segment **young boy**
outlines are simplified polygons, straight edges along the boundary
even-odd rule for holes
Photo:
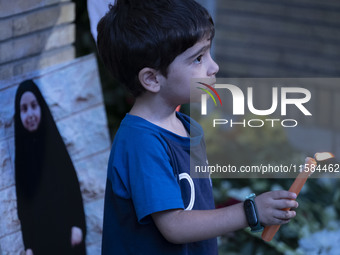
[[[204,145],[202,128],[187,116],[175,111],[177,106],[189,102],[191,78],[203,78],[213,84],[219,68],[210,55],[210,48],[214,33],[214,24],[208,12],[194,0],[118,0],[98,24],[98,49],[103,62],[115,77],[131,91],[136,98],[135,104],[123,120],[115,137],[109,161],[106,188],[103,233],[102,254],[163,254],[217,254],[217,246],[216,237],[225,233],[245,228],[248,224],[243,203],[215,210],[211,184],[209,178],[194,179],[190,177],[190,152],[199,155],[194,159],[201,159],[200,165],[206,164],[206,154]],[[297,208],[296,194],[286,191],[275,191],[256,196],[257,216],[263,225],[280,224],[286,223],[295,216],[295,211],[282,211],[283,208]]]

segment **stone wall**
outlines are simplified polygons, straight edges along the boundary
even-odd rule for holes
[[[0,6],[0,80],[6,79],[29,72],[60,63],[71,60],[76,56],[73,44],[75,40],[75,26],[73,22],[75,18],[75,5],[71,1],[63,0],[19,0],[7,1],[1,0]]]
[[[32,78],[38,86],[44,97],[49,107],[76,169],[83,197],[87,224],[87,236],[86,240],[88,255],[95,255],[100,254],[102,229],[103,201],[105,187],[107,162],[110,149],[110,139],[107,127],[106,117],[95,55],[90,55],[66,63],[37,71],[29,74],[25,74],[25,78]],[[23,246],[19,222],[16,209],[16,199],[14,175],[14,120],[13,122],[15,93],[19,83],[23,78],[18,77],[14,80],[2,81],[0,108],[0,246],[2,250],[2,255],[9,254],[22,254]]]
[[[14,175],[14,100],[17,87],[22,80],[33,79],[39,87],[49,107],[74,164],[79,180],[84,202],[87,227],[87,253],[95,255],[100,254],[102,229],[103,203],[106,175],[107,161],[110,148],[110,140],[95,55],[75,59],[75,50],[73,44],[75,40],[75,4],[68,0],[14,0],[10,1],[0,0],[0,255],[24,254],[21,231],[16,209],[16,199]]]

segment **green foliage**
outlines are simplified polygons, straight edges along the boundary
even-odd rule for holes
[[[223,237],[219,239],[220,254],[289,254],[294,255],[305,254],[299,246],[299,241],[304,238],[308,238],[311,234],[325,230],[332,231],[340,227],[339,215],[340,211],[340,187],[338,179],[310,178],[305,185],[298,198],[299,206],[296,210],[298,215],[288,224],[282,226],[272,241],[268,243],[263,241],[259,234],[253,234],[247,230],[239,231]],[[232,129],[218,130],[211,128],[211,119],[207,119],[201,122],[205,131],[208,157],[210,164],[216,160],[223,158],[229,163],[238,166],[242,165],[271,164],[303,164],[305,156],[290,145],[282,127],[265,126],[261,128],[254,128],[239,126]],[[258,194],[275,189],[289,189],[293,179],[275,179],[257,178],[225,179],[213,179],[216,204],[224,203],[231,198],[241,200],[252,191]],[[218,118],[218,116],[211,116],[211,118]]]

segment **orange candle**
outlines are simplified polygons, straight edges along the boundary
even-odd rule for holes
[[[320,153],[316,153],[314,157],[315,158],[307,158],[305,164],[306,167],[304,169],[296,178],[288,191],[293,192],[297,195],[299,194],[307,179],[313,172],[311,168],[316,166],[316,160],[320,161],[322,160],[326,160],[330,158],[334,157],[334,155],[328,152],[324,152]],[[279,229],[281,225],[272,225],[270,226],[266,226],[262,234],[262,239],[268,242],[271,241],[274,236]],[[290,210],[290,208],[289,208],[282,209],[286,211]]]

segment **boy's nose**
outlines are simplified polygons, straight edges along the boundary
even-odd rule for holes
[[[212,76],[217,75],[215,74],[219,71],[219,67],[217,63],[211,58],[210,61],[210,65],[208,71],[208,76]]]

